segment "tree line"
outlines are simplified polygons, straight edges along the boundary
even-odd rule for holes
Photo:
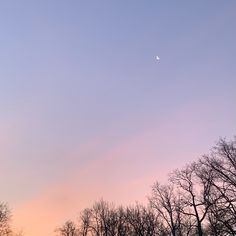
[[[116,207],[111,203],[103,201],[96,202],[93,206],[82,211],[77,223],[69,221],[57,229],[58,235],[63,236],[123,236],[127,235],[132,236],[196,236],[211,235],[213,236],[236,235],[236,138],[228,143],[225,139],[220,139],[216,146],[212,149],[209,155],[205,155],[197,161],[191,163],[180,169],[175,170],[171,173],[167,184],[162,184],[157,182],[153,184],[151,193],[148,199],[149,203],[148,206],[137,204],[133,206],[125,207],[122,206]]]
[[[90,207],[83,210],[80,214],[77,221],[68,220],[54,231],[59,236],[170,236],[203,236],[207,235],[212,236],[221,236],[236,235],[236,136],[233,140],[227,141],[221,138],[208,155],[203,155],[200,159],[170,173],[168,182],[165,185],[157,181],[153,184],[147,205],[142,205],[137,203],[132,206],[116,206],[112,203],[107,202],[103,200],[96,202]],[[0,236],[8,236],[7,215],[6,206],[0,204]]]

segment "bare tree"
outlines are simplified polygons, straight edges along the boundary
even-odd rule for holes
[[[176,201],[173,190],[173,186],[169,185],[162,185],[158,182],[156,182],[152,187],[152,194],[149,200],[151,207],[156,210],[158,214],[164,223],[168,228],[168,230],[173,236],[177,236],[178,220],[176,209],[176,205],[175,203]]]
[[[166,227],[166,232],[168,232],[172,235],[174,236],[189,235],[191,231],[192,227],[192,223],[190,219],[182,214],[182,202],[180,201],[180,197],[178,193],[174,190],[174,185],[172,184],[161,185],[158,181],[152,187],[152,194],[150,198],[149,196],[149,201],[152,208],[156,210],[159,217],[159,222],[160,220],[163,222],[163,226]]]
[[[216,146],[209,155],[205,155],[199,162],[209,171],[213,172],[215,176],[214,181],[211,183],[215,191],[211,193],[211,197],[215,199],[214,205],[210,208],[209,217],[212,227],[211,227],[213,231],[216,231],[222,235],[224,234],[229,235],[236,235],[236,138],[233,139],[235,140],[228,142],[223,139],[220,139]]]
[[[2,203],[0,203],[0,236],[8,236],[12,234],[12,230],[11,230],[9,222],[10,222],[11,214],[9,209],[7,205],[8,204]]]
[[[79,235],[83,236],[87,236],[91,230],[92,228],[93,230],[92,221],[92,213],[91,209],[87,208],[85,209],[84,209],[82,213],[81,212],[79,220],[80,222],[79,231]]]
[[[129,235],[143,236],[147,235],[152,236],[157,235],[157,228],[158,224],[156,216],[151,208],[144,207],[144,206],[140,204],[137,204],[133,207],[129,207],[126,209],[127,221],[130,225],[130,231]]]
[[[181,212],[194,220],[197,231],[196,231],[199,236],[204,236],[204,226],[203,222],[206,218],[207,214],[209,210],[212,205],[210,199],[212,188],[212,180],[214,175],[210,172],[207,173],[207,180],[202,178],[200,166],[198,163],[193,163],[180,170],[175,170],[172,174],[170,179],[176,186],[179,190],[179,193],[181,197],[182,207]]]
[[[56,229],[56,231],[59,235],[60,236],[78,236],[78,231],[76,226],[74,222],[69,220],[70,221],[66,221],[62,227]]]
[[[119,212],[114,206],[114,205],[104,201],[105,200],[101,200],[101,201],[95,203],[92,208],[88,208],[83,211],[80,217],[80,235],[86,236],[85,235],[99,236],[102,235],[106,236],[119,235],[123,236],[124,229],[123,225],[124,221],[123,211],[119,210]]]

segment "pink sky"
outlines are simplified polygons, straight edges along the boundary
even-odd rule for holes
[[[209,148],[211,144],[205,143],[197,143],[197,140],[202,139],[215,129],[215,124],[211,120],[215,117],[205,116],[205,119],[199,119],[202,114],[207,114],[205,108],[196,104],[194,107],[184,109],[175,114],[170,115],[170,119],[164,120],[156,127],[150,127],[133,136],[128,137],[124,140],[111,148],[102,148],[108,137],[100,135],[100,138],[94,138],[91,142],[84,145],[82,151],[71,150],[67,155],[73,156],[72,160],[83,153],[97,150],[96,159],[92,160],[81,168],[71,167],[70,172],[66,171],[63,178],[49,185],[45,185],[44,189],[34,195],[26,201],[18,205],[14,210],[14,223],[17,228],[22,228],[27,236],[31,236],[52,235],[55,228],[64,222],[69,219],[76,219],[82,209],[89,207],[96,201],[102,198],[109,201],[119,204],[129,205],[137,201],[147,204],[147,197],[150,192],[152,184],[157,180],[163,182],[167,180],[167,174],[175,168],[183,166],[187,162],[194,160],[204,153],[208,152]],[[208,126],[208,130],[202,128]],[[225,117],[221,116],[223,122]],[[178,137],[181,133],[181,139]]]
[[[236,30],[236,1],[231,0],[225,1],[167,1],[163,0],[137,1],[69,1],[26,1],[0,1],[0,27],[1,31],[0,44],[0,171],[0,202],[8,202],[12,210],[14,227],[24,230],[26,236],[53,236],[54,229],[68,219],[75,219],[83,208],[89,207],[97,200],[103,199],[118,204],[130,204],[137,201],[146,203],[152,185],[156,180],[165,181],[169,172],[197,158],[208,151],[221,136],[229,139],[236,134],[236,95],[235,91],[236,83]]]

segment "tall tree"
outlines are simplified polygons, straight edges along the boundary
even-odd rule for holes
[[[215,224],[211,228],[214,230],[218,230],[222,236],[225,232],[228,235],[236,235],[236,177],[236,136],[233,140],[228,142],[222,138],[213,149],[209,155],[205,155],[199,162],[209,171],[213,172],[215,176],[214,181],[210,184],[212,184],[214,188],[214,192],[210,195],[215,199],[215,203],[210,210],[209,217],[211,224]]]
[[[180,170],[175,170],[171,175],[170,179],[174,185],[175,184],[178,189],[181,199],[182,206],[181,213],[193,219],[196,227],[196,231],[199,236],[203,236],[204,232],[203,222],[206,218],[208,212],[212,204],[210,200],[211,190],[212,192],[212,187],[211,183],[214,176],[212,172],[208,172],[208,178],[207,176],[208,181],[202,178],[201,177],[201,171],[199,163],[193,163],[188,165],[184,168]]]
[[[167,228],[166,229],[167,232],[171,233],[172,236],[176,236],[181,234],[180,232],[181,226],[180,228],[181,222],[181,217],[179,209],[179,203],[178,199],[175,194],[173,185],[162,185],[158,182],[156,182],[152,187],[152,194],[150,198],[149,196],[149,201],[152,208],[156,210],[159,217]]]

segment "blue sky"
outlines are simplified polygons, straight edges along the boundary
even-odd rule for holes
[[[34,199],[63,182],[70,181],[72,177],[83,179],[84,183],[92,189],[102,185],[106,192],[94,192],[91,201],[107,194],[114,202],[119,200],[111,194],[116,183],[120,191],[130,183],[130,190],[124,194],[124,202],[132,201],[133,184],[135,180],[141,187],[136,199],[142,201],[154,179],[161,178],[174,168],[194,159],[208,151],[220,136],[230,138],[235,134],[236,108],[235,104],[236,70],[236,2],[231,0],[223,1],[181,1],[5,1],[0,3],[0,137],[2,147],[0,154],[1,164],[0,168],[1,200],[8,201],[15,209],[22,208]],[[79,199],[81,192],[85,195],[90,193],[82,188],[74,194]],[[92,172],[90,183],[84,171]],[[106,175],[106,159],[109,170]],[[160,61],[155,60],[156,55],[160,56]],[[86,201],[80,207],[85,207]]]

